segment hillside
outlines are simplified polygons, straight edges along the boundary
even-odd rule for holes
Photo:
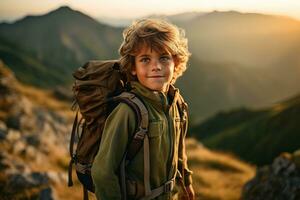
[[[194,139],[188,139],[186,143],[189,160],[189,166],[193,172],[193,184],[195,191],[196,195],[196,199],[207,200],[236,200],[240,199],[241,195],[242,189],[245,183],[254,176],[255,172],[255,167],[241,161],[234,156],[230,154],[226,154],[222,152],[213,151],[208,149]]]
[[[207,147],[220,150],[233,152],[234,153],[245,160],[261,165],[269,163],[278,155],[282,152],[292,152],[298,149],[300,145],[300,128],[299,124],[300,116],[300,94],[292,98],[279,102],[268,108],[256,110],[251,110],[244,108],[237,109],[225,112],[220,112],[192,129],[192,135],[204,143]]]
[[[240,106],[249,106],[256,107],[267,106],[283,98],[286,98],[299,92],[300,90],[299,68],[300,60],[298,53],[300,50],[300,21],[284,17],[251,13],[240,13],[235,11],[223,12],[216,11],[202,15],[187,21],[173,21],[186,30],[186,34],[189,40],[189,46],[192,53],[191,61],[187,73],[179,80],[178,84],[182,89],[183,94],[190,100],[191,106],[191,113],[196,116],[203,114],[206,117],[211,116],[215,111],[232,108]],[[189,88],[196,88],[192,90]]]
[[[49,87],[57,84],[64,85],[69,84],[72,79],[70,75],[73,70],[83,64],[88,60],[93,59],[108,59],[113,57],[117,58],[117,50],[121,40],[121,29],[111,27],[100,23],[88,16],[80,12],[64,6],[59,8],[44,15],[38,16],[28,16],[11,24],[4,23],[0,24],[0,35],[4,40],[14,44],[26,52],[26,59],[36,60],[42,67],[35,72],[37,74],[44,74],[46,69],[49,74],[49,84],[38,84],[34,78],[32,83],[39,86]],[[10,55],[10,57],[0,55],[4,61],[11,64],[19,78],[19,73],[24,72],[24,68],[14,64],[11,60],[15,58],[20,60],[19,55]],[[3,52],[3,47],[1,54],[8,54],[7,50]],[[44,80],[41,76],[39,81]],[[33,65],[32,71],[36,69]]]

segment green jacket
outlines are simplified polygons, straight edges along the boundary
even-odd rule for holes
[[[180,117],[176,101],[180,94],[178,90],[171,85],[169,89],[168,98],[161,92],[152,91],[142,85],[138,82],[131,82],[132,91],[141,97],[144,102],[149,114],[149,122],[148,133],[150,144],[150,184],[152,189],[159,187],[169,180],[173,178],[177,171],[177,168],[184,169],[185,173],[185,185],[191,184],[191,176],[192,172],[187,168],[187,159],[185,151],[184,139],[186,132],[180,138],[181,132]],[[128,143],[128,138],[132,137],[137,127],[135,113],[126,103],[120,103],[109,116],[106,121],[100,146],[98,153],[95,158],[92,168],[92,176],[95,186],[95,192],[98,199],[105,200],[121,200],[121,192],[118,173],[119,167]],[[126,168],[126,178],[134,182],[139,186],[143,186],[143,147],[141,149]],[[176,189],[170,194],[161,195],[158,199],[164,200],[173,198],[177,190]]]

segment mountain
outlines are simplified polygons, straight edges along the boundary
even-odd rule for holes
[[[208,147],[214,149],[232,152],[245,160],[261,165],[269,163],[282,152],[292,152],[298,149],[300,145],[300,128],[299,124],[300,116],[300,94],[292,98],[279,102],[268,108],[257,110],[253,110],[242,108],[225,112],[220,112],[192,129],[192,136],[195,137]]]
[[[170,15],[156,15],[158,14],[152,15],[148,15],[140,17],[130,18],[122,18],[104,17],[104,16],[97,18],[100,23],[102,23],[110,25],[116,27],[124,27],[122,28],[129,26],[133,21],[138,19],[141,18],[162,18],[167,20],[172,21],[176,23],[183,22],[187,22],[199,16],[206,14],[207,13],[201,12],[185,12],[183,13],[176,14]]]
[[[300,92],[299,66],[300,60],[298,54],[300,50],[299,27],[300,22],[289,18],[283,17],[250,13],[241,13],[233,11],[225,12],[216,11],[209,13],[185,13],[168,16],[156,16],[166,18],[186,30],[192,56],[186,73],[176,83],[189,104],[192,121],[198,122],[220,110],[224,110],[239,106],[261,107],[269,105],[275,101]],[[63,86],[70,90],[73,70],[91,59],[111,59],[118,58],[118,49],[122,39],[122,29],[103,24],[80,12],[64,6],[42,16],[28,16],[11,24],[4,23],[0,24],[0,57],[15,73],[18,79],[26,83],[45,88],[52,88],[58,86]]]
[[[78,11],[73,10],[68,7],[64,6],[41,16],[28,16],[12,24],[4,23],[0,24],[0,36],[3,40],[21,47],[26,53],[31,55],[29,59],[33,59],[37,61],[39,65],[44,65],[35,74],[44,73],[43,70],[49,72],[48,79],[59,84],[69,84],[72,79],[70,75],[73,70],[83,64],[88,60],[93,59],[106,59],[117,58],[117,50],[121,40],[121,29],[112,27],[99,23],[92,18]],[[10,59],[1,55],[2,59],[16,70],[17,76],[24,71],[23,67],[14,65],[11,60],[16,59],[21,60],[18,56],[10,54]],[[51,84],[39,84],[42,86],[52,86],[56,83]],[[1,54],[8,54],[2,50]],[[40,81],[45,80],[41,78]],[[30,70],[34,71],[35,69]]]
[[[197,17],[185,22],[173,21],[177,24],[186,29],[186,33],[189,40],[191,50],[199,59],[213,62],[228,61],[244,65],[246,67],[272,67],[284,56],[293,52],[295,57],[297,53],[292,51],[299,49],[300,43],[299,35],[300,31],[300,21],[287,17],[250,13],[242,13],[234,11],[223,12],[215,11]]]

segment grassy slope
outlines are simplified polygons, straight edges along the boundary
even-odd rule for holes
[[[202,147],[196,140],[188,139],[187,142],[187,148],[189,159],[189,166],[194,173],[193,175],[194,187],[196,195],[196,199],[209,200],[239,200],[241,190],[244,183],[253,177],[255,173],[255,167],[241,161],[231,155],[220,152],[214,152]],[[73,199],[82,199],[82,190],[77,181],[74,187],[68,189],[66,185],[58,186],[58,195],[62,200]],[[95,196],[91,194],[90,198],[95,200]]]
[[[211,200],[228,200],[239,199],[241,190],[244,183],[254,176],[255,168],[252,166],[239,160],[232,155],[219,152],[212,151],[208,149],[201,146],[197,141],[192,139],[187,139],[187,148],[189,160],[189,167],[193,170],[194,174],[193,175],[194,187],[196,194],[196,199]]]
[[[300,142],[300,127],[298,122],[300,118],[300,96],[295,96],[295,97],[283,102],[277,104],[270,108],[254,111],[243,109],[232,111],[225,113],[220,113],[201,124],[193,129],[193,135],[200,140],[206,145],[211,148],[233,152],[242,158],[260,165],[269,163],[283,151],[292,152],[299,148]]]
[[[49,66],[47,67],[35,57],[20,47],[7,41],[2,38],[0,41],[0,57],[3,61],[6,64],[12,69],[18,79],[22,82],[26,84],[34,85],[40,87],[49,87],[57,85],[64,83],[65,75],[54,71],[53,70],[49,70]]]

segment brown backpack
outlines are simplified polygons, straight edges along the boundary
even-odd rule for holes
[[[110,60],[106,61],[91,61],[76,70],[73,74],[75,81],[73,85],[74,101],[72,107],[73,111],[77,106],[78,108],[72,129],[70,143],[70,154],[71,158],[69,166],[69,179],[68,186],[73,186],[72,175],[72,166],[75,165],[77,176],[79,180],[83,185],[84,189],[84,199],[87,199],[87,191],[94,192],[94,185],[91,176],[91,168],[95,157],[98,151],[105,122],[106,119],[111,112],[120,102],[124,102],[132,108],[137,118],[138,129],[136,131],[133,138],[130,138],[126,154],[124,156],[123,160],[130,161],[136,154],[142,146],[143,140],[143,135],[146,134],[148,126],[148,113],[146,108],[140,99],[134,94],[129,92],[129,89],[125,87],[126,80],[125,76],[120,71],[120,66],[118,60]],[[82,117],[78,121],[78,112],[79,110]],[[74,144],[77,143],[76,151],[74,152]]]

